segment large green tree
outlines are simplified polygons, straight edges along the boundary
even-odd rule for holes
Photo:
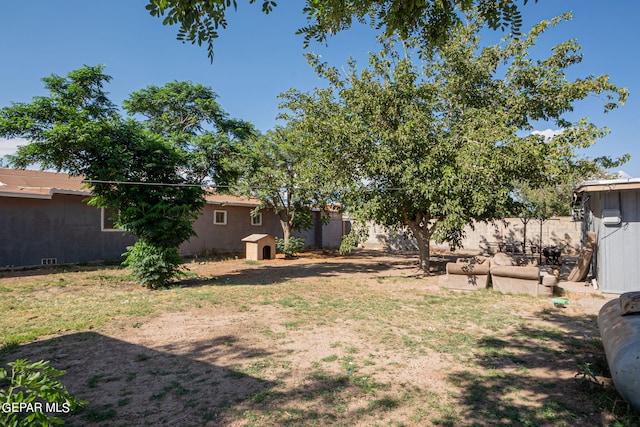
[[[449,42],[433,52],[422,49],[419,42],[386,42],[381,52],[370,57],[369,67],[362,69],[352,62],[344,72],[311,58],[318,73],[330,82],[330,87],[308,93],[289,91],[285,105],[291,110],[290,118],[304,124],[333,164],[351,181],[349,210],[361,219],[371,220],[396,230],[408,230],[416,240],[420,251],[420,267],[429,271],[429,240],[447,241],[454,247],[460,243],[464,226],[473,222],[498,218],[513,212],[517,205],[514,195],[516,179],[535,188],[542,187],[573,171],[580,161],[575,150],[588,146],[607,133],[585,119],[571,123],[564,116],[574,109],[574,103],[592,94],[606,97],[605,111],[625,102],[627,91],[610,83],[607,76],[593,76],[572,80],[566,78],[565,69],[581,60],[580,47],[574,39],[553,47],[550,57],[534,60],[530,50],[541,33],[563,18],[537,24],[526,36],[507,36],[503,43],[480,49],[477,33],[483,24],[481,19],[452,31]],[[530,133],[539,120],[553,121],[563,132],[550,140]]]
[[[228,136],[228,129],[209,131],[213,134],[206,137],[196,131],[207,121],[231,122],[215,102],[211,91],[198,85],[171,83],[165,88],[150,88],[134,94],[125,104],[131,114],[143,114],[147,120],[141,122],[121,116],[117,108],[109,99],[104,87],[111,79],[100,66],[90,67],[86,66],[63,77],[55,75],[42,79],[50,95],[34,98],[31,103],[21,103],[0,109],[0,136],[25,138],[29,143],[18,148],[17,154],[9,160],[16,168],[37,165],[44,169],[54,169],[87,178],[92,191],[91,204],[117,212],[116,224],[139,238],[137,244],[128,251],[127,261],[140,281],[150,287],[159,287],[169,282],[178,271],[179,258],[177,248],[184,241],[194,235],[192,224],[204,203],[201,178],[210,172],[211,168],[198,165],[194,168],[194,160],[199,158],[198,149],[211,158],[222,144],[220,133]]]
[[[446,44],[451,27],[461,24],[461,14],[476,7],[491,29],[509,29],[518,35],[522,22],[521,13],[517,4],[527,5],[528,0],[330,0],[306,0],[302,6],[302,11],[309,24],[297,31],[304,36],[305,47],[312,40],[325,43],[330,35],[350,28],[354,22],[367,23],[379,29],[387,36],[397,33],[403,38],[419,36],[429,47]],[[149,0],[147,8],[152,16],[161,17],[164,25],[179,25],[178,39],[192,44],[207,45],[209,58],[213,59],[213,42],[219,35],[219,30],[227,27],[227,12],[229,8],[237,9],[237,0]],[[262,11],[268,14],[278,5],[274,0],[262,0]],[[248,4],[254,4],[257,0],[248,0]]]

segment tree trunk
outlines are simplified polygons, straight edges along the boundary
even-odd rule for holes
[[[428,275],[430,275],[430,233],[426,224],[422,224],[422,221],[417,220],[415,221],[408,221],[407,225],[411,231],[417,243],[419,254],[419,268]]]
[[[278,212],[278,215],[283,232],[283,236],[284,244],[288,245],[292,233],[293,215],[289,213],[289,209],[283,209]]]
[[[280,220],[281,225],[283,232],[283,236],[284,244],[287,245],[289,244],[289,240],[291,236],[292,232],[292,228],[291,224],[287,221],[283,220]]]

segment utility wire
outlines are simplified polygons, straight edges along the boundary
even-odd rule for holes
[[[197,187],[209,189],[222,188],[235,188],[235,186],[227,185],[218,185],[208,186],[200,184],[180,183],[145,182],[137,181],[126,181],[104,180],[96,180],[84,179],[82,183],[101,184],[126,185],[155,186],[176,187]],[[278,190],[284,187],[269,187],[255,186],[249,188],[254,189],[264,189],[271,190],[269,189]],[[296,190],[300,190],[302,188],[296,188]]]
[[[200,184],[178,183],[164,183],[152,182],[130,181],[125,181],[103,180],[97,180],[86,179],[82,180],[83,183],[100,184],[130,185],[155,186],[160,186],[183,187],[204,187]],[[225,187],[230,187],[229,185]]]
[[[126,185],[157,186],[174,187],[194,187],[209,188],[213,189],[222,188],[228,189],[232,188],[236,188],[236,186],[228,185],[215,185],[208,187],[200,184],[180,183],[166,183],[152,182],[130,181],[102,180],[98,180],[84,179],[82,183],[99,184]],[[250,186],[249,189],[256,190],[280,190],[285,187]],[[325,188],[313,188],[297,187],[292,190],[307,190],[309,191],[322,190]],[[383,190],[399,191],[406,190],[406,188],[398,187],[388,187]],[[364,187],[359,190],[373,191],[375,190],[371,188]]]

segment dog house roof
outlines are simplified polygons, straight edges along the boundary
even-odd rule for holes
[[[268,238],[274,239],[273,237],[267,234],[252,234],[242,239],[243,242],[257,242],[263,239]]]

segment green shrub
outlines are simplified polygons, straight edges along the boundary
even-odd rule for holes
[[[280,252],[285,254],[285,256],[289,258],[294,256],[301,251],[304,246],[304,239],[295,237],[290,237],[286,245],[285,240],[280,238],[276,238],[276,247]]]
[[[152,245],[141,239],[136,242],[135,245],[127,248],[127,252],[123,254],[126,258],[123,264],[131,268],[133,276],[141,284],[149,288],[154,289],[165,287],[176,277],[182,273],[180,270],[180,263],[181,259],[176,248],[160,248]]]
[[[65,371],[58,370],[50,366],[48,361],[31,362],[26,359],[20,359],[6,364],[11,367],[10,372],[0,367],[0,402],[2,406],[0,412],[0,425],[13,427],[22,426],[49,426],[53,424],[63,424],[64,422],[61,418],[55,415],[50,415],[46,413],[69,413],[85,403],[78,401],[68,393],[67,389],[56,378],[64,375]]]

